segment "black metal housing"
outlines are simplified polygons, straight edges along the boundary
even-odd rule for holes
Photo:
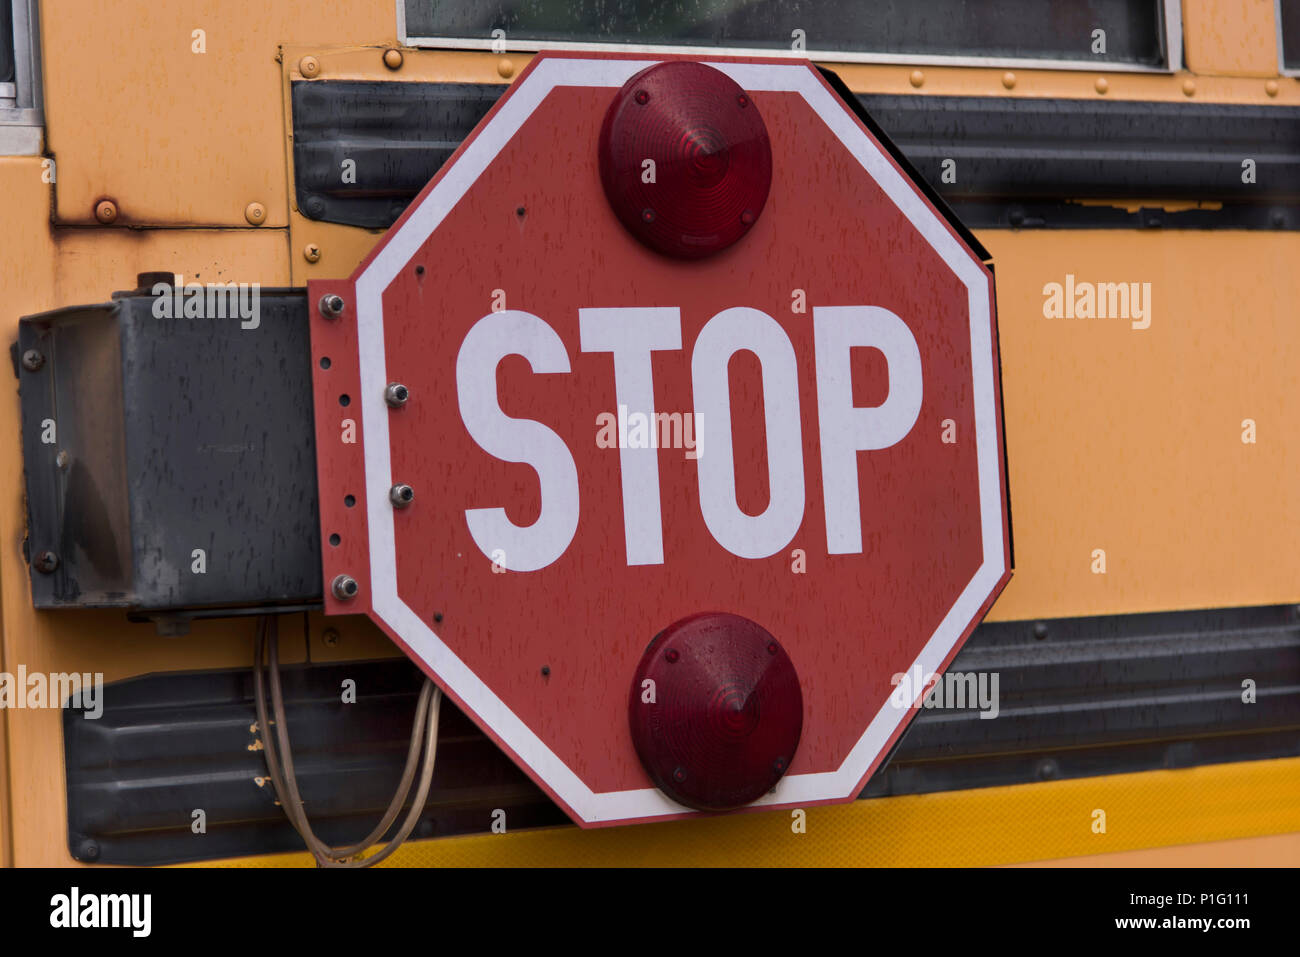
[[[33,602],[37,608],[112,606],[144,611],[253,608],[319,602],[321,593],[310,354],[304,292],[261,289],[257,322],[232,318],[157,318],[147,290],[116,295],[110,303],[62,309],[21,319],[15,359],[20,384]]]
[[[1010,97],[852,94],[835,78],[836,91],[869,116],[964,224],[972,228],[1167,228],[1300,229],[1300,109],[1294,106]],[[292,91],[296,199],[302,214],[315,219],[376,229],[389,227],[506,89],[505,85],[319,81],[294,82]],[[345,183],[339,171],[347,158],[356,162],[356,182]],[[1152,200],[1202,204],[1197,209],[1139,205]],[[1253,160],[1253,182],[1243,167],[1244,160]]]
[[[998,674],[998,718],[981,719],[979,707],[921,709],[881,771],[874,776],[861,797],[910,794],[1300,755],[1300,607],[1280,606],[987,624],[978,627],[948,672]],[[73,709],[64,713],[70,849],[76,859],[121,864],[155,864],[304,849],[276,802],[259,745],[250,671],[147,675],[105,686],[102,717],[90,721]],[[398,659],[379,663],[351,663],[285,668],[286,707],[299,783],[313,829],[337,845],[357,840],[377,822],[396,785],[406,753],[421,675],[412,663]],[[510,830],[567,823],[567,817],[470,721],[444,700],[434,783],[416,838],[490,832],[497,809]],[[357,703],[340,702],[341,681],[356,681]],[[192,831],[195,809],[205,810],[207,833]],[[1254,682],[1254,702],[1243,701],[1245,681]]]

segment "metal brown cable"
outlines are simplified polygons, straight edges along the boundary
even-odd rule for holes
[[[378,826],[360,842],[340,848],[329,847],[315,835],[306,816],[293,767],[281,686],[278,656],[278,623],[269,615],[259,621],[255,642],[254,678],[255,702],[260,727],[264,729],[263,744],[268,770],[286,815],[321,867],[353,867],[370,866],[387,857],[410,835],[422,811],[432,781],[441,693],[427,678],[419,698],[406,765],[394,798]],[[421,738],[424,739],[423,768],[415,802],[398,833],[380,852],[362,860],[347,860],[375,846],[393,823],[406,800],[418,765]],[[272,736],[267,714],[263,664],[268,644],[270,658],[271,692],[275,731]]]

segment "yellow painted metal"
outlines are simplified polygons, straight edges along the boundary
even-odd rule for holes
[[[285,159],[280,145],[283,120],[279,96],[278,46],[285,41],[391,43],[396,40],[396,9],[393,0],[342,0],[313,4],[240,0],[116,0],[111,4],[80,0],[43,0],[41,14],[48,146],[59,161],[57,217],[61,223],[93,223],[93,205],[106,195],[118,202],[120,224],[216,225],[249,227],[243,213],[249,203],[261,202],[269,211],[263,228],[286,223],[287,195]]]
[[[792,811],[746,814],[585,831],[568,827],[417,842],[403,847],[381,866],[441,867],[652,866],[985,866],[1237,839],[1300,831],[1300,758],[1293,758],[882,799],[806,809],[806,833],[794,833]],[[228,866],[310,866],[309,854],[295,854],[223,861]],[[1098,811],[1104,812],[1105,833],[1097,833]]]
[[[1294,478],[1300,465],[1300,332],[1295,305],[1300,299],[1300,235],[1293,233],[1202,231],[981,231],[996,265],[1007,446],[1017,569],[1012,581],[993,609],[991,619],[1110,614],[1184,608],[1280,603],[1300,600],[1300,553],[1292,545],[1300,514]],[[1137,330],[1131,320],[1044,318],[1045,286],[1072,275],[1078,283],[1150,283],[1150,327]],[[1094,550],[1105,551],[1106,572],[1094,573]],[[1255,443],[1242,442],[1247,419],[1256,423]]]
[[[1300,867],[1300,832],[1289,833],[1197,844],[1145,849],[1010,865],[1018,867],[1063,867],[1128,868],[1143,867]]]
[[[1182,0],[1185,58],[1188,68],[1200,75],[1276,76],[1279,70],[1275,0]]]

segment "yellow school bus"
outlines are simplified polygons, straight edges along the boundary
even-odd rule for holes
[[[429,802],[386,865],[705,865],[1300,864],[1300,83],[1300,2],[1288,0],[1122,0],[714,2],[696,4],[393,0],[175,2],[0,0],[0,288],[14,377],[0,395],[0,810],[0,864],[311,866],[264,762],[252,673],[254,644],[275,615],[299,787],[317,835],[338,846],[370,831],[399,785],[422,677],[367,618],[323,616],[304,286],[349,275],[539,50],[607,50],[804,57],[833,72],[991,255],[995,267],[1015,576],[952,667],[1000,674],[999,717],[922,711],[857,802],[808,810],[734,815],[581,831],[464,716],[445,706]],[[256,289],[274,341],[207,332],[151,339],[146,322],[173,279]],[[355,699],[340,707],[339,681],[361,675]]]

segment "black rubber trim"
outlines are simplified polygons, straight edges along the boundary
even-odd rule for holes
[[[1300,607],[1279,606],[982,624],[954,661],[948,674],[998,676],[998,717],[980,718],[981,707],[921,709],[862,797],[921,793],[1300,755]],[[64,712],[69,847],[78,860],[123,864],[156,864],[303,849],[265,777],[248,670],[149,675],[105,685],[102,717],[90,721],[74,710]],[[422,675],[407,660],[300,666],[285,671],[286,705],[300,785],[314,828],[335,845],[356,840],[381,816],[400,774]],[[444,700],[437,765],[431,793],[416,838],[490,832],[496,810],[504,811],[508,830],[566,823],[567,817],[469,720]],[[357,703],[343,704],[339,689],[346,678],[356,681]],[[206,834],[193,833],[194,810],[206,814]],[[1243,681],[1254,681],[1255,702],[1243,702]]]
[[[1172,102],[857,94],[855,110],[909,162],[962,223],[969,228],[1093,228],[1300,229],[1300,106]],[[292,84],[296,200],[303,214],[313,219],[376,229],[387,228],[506,89],[500,85],[315,80]],[[356,162],[356,183],[343,182],[344,160]],[[955,182],[943,183],[945,159],[955,161]],[[1243,182],[1243,161],[1254,160],[1254,182]],[[843,85],[822,71],[843,96]],[[1204,208],[1177,208],[1191,202]],[[1117,201],[1083,205],[1081,201]]]

